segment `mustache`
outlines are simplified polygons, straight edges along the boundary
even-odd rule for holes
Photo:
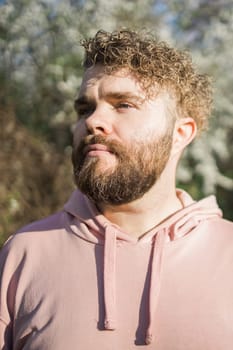
[[[108,150],[112,153],[118,156],[123,152],[124,148],[118,141],[112,140],[107,140],[106,137],[104,137],[100,135],[88,135],[82,139],[75,152],[76,153],[82,155],[84,154],[84,150],[86,146],[96,144],[101,144],[107,147]]]
[[[110,140],[105,137],[101,135],[89,135],[81,139],[81,140],[76,147],[75,142],[74,143],[71,158],[73,166],[74,172],[75,173],[76,173],[80,170],[83,165],[85,161],[85,148],[89,145],[97,144],[101,144],[107,147],[108,151],[115,155],[120,163],[122,161],[127,153],[126,149],[127,148],[118,141],[114,140]]]

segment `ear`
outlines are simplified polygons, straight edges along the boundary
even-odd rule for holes
[[[173,138],[172,155],[175,155],[183,153],[182,152],[188,144],[190,144],[195,137],[197,133],[197,127],[196,123],[193,118],[189,117],[187,118],[182,118],[178,119],[175,123],[173,134]]]

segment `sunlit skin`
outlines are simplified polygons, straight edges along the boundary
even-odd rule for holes
[[[175,108],[175,102],[167,91],[154,91],[153,97],[148,98],[137,80],[127,70],[123,69],[111,75],[105,74],[103,66],[95,66],[86,70],[80,90],[75,105],[78,115],[78,120],[74,135],[74,147],[77,147],[81,139],[88,135],[100,135],[110,140],[115,140],[125,145],[133,146],[134,141],[143,141],[162,136],[171,125],[172,112]],[[176,167],[183,150],[192,140],[196,133],[196,124],[191,117],[176,120],[174,127],[172,147],[170,157],[162,174],[157,182],[141,198],[129,203],[120,205],[113,205],[98,203],[99,210],[112,222],[118,225],[129,234],[138,238],[153,227],[178,210],[183,207],[176,195],[175,184]],[[116,166],[117,158],[104,145],[96,144],[85,147],[86,161],[94,157],[99,157],[98,168],[99,172],[110,170]]]

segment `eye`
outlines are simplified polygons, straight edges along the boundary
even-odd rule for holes
[[[78,108],[76,108],[77,114],[79,119],[82,118],[86,118],[92,114],[94,110],[94,107],[92,106],[88,106],[88,105],[86,106],[81,106]]]
[[[125,102],[120,102],[116,105],[116,109],[129,109],[133,107],[132,104]]]

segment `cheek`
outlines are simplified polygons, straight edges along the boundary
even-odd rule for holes
[[[144,126],[140,125],[142,126],[138,126],[138,128],[135,128],[131,130],[127,133],[124,136],[125,143],[131,143],[131,144],[135,142],[138,143],[147,143],[160,138],[164,133],[164,132],[163,128],[157,127],[158,128],[153,128],[153,127],[149,125]]]
[[[73,145],[77,147],[82,139],[87,135],[86,127],[84,121],[78,121],[76,125],[73,132]]]
[[[146,141],[152,138],[152,139],[156,139],[163,136],[167,131],[168,129],[168,122],[165,118],[161,118],[161,116],[159,115],[154,115],[153,113],[153,116],[149,115],[145,115],[141,118],[140,122],[137,121],[128,126],[129,127],[124,130],[124,137],[127,141],[127,137],[128,138],[140,141]]]

